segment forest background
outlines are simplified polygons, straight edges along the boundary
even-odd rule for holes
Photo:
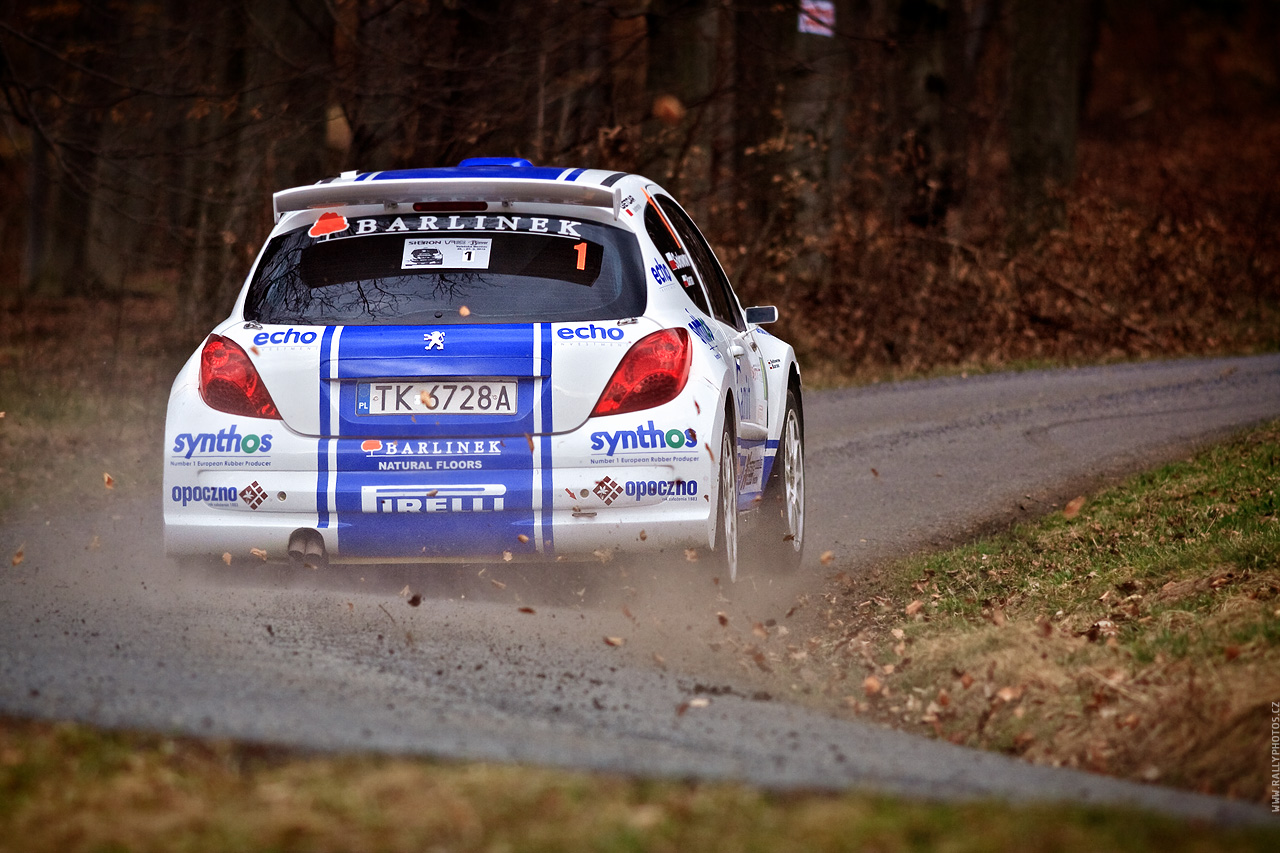
[[[1280,4],[1271,0],[589,0],[238,0],[199,4],[168,0],[0,0],[0,306],[9,326],[58,305],[47,331],[111,303],[131,322],[174,330],[155,339],[188,351],[229,308],[271,224],[269,193],[346,171],[451,165],[468,156],[520,155],[540,164],[605,168],[645,173],[673,191],[704,229],[746,304],[778,304],[783,318],[773,330],[795,343],[812,375],[864,376],[1198,353],[1246,352],[1280,347]]]

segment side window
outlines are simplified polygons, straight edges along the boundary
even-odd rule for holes
[[[681,245],[671,224],[653,204],[648,204],[645,209],[644,222],[648,235],[663,256],[659,260],[666,266],[683,291],[704,314],[711,314],[705,295],[695,276],[692,264],[686,251]]]
[[[705,284],[711,303],[713,317],[740,331],[745,331],[746,325],[726,277],[714,254],[690,218],[670,199],[660,197],[658,201],[671,224],[688,250]]]

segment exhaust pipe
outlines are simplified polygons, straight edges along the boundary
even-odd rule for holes
[[[304,567],[312,569],[327,568],[328,564],[328,556],[323,538],[315,529],[301,528],[291,534],[287,547],[290,564],[294,567]]]

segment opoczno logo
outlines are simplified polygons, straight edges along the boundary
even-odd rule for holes
[[[643,481],[628,481],[625,485],[625,494],[630,497],[634,497],[637,502],[648,496],[656,496],[664,498],[685,497],[696,497],[698,493],[698,485],[696,480],[688,480],[677,479],[668,481],[655,480]]]
[[[479,512],[503,510],[506,486],[499,484],[460,485],[363,486],[361,490],[362,508],[363,513]]]
[[[607,476],[597,482],[593,490],[594,494],[605,503],[606,506],[611,505],[623,492],[622,487],[610,477]]]
[[[235,424],[216,433],[206,433],[198,434],[184,433],[177,435],[171,453],[190,459],[193,455],[206,456],[265,453],[272,449],[272,434],[238,434]]]
[[[666,430],[654,427],[654,423],[651,419],[646,426],[638,426],[635,430],[599,431],[591,433],[591,449],[596,451],[606,449],[607,456],[613,456],[617,451],[641,449],[647,450],[664,449],[676,450],[687,447],[696,447],[697,439],[695,430],[691,428]]]
[[[239,496],[235,487],[211,486],[174,486],[171,491],[172,502],[179,503],[184,507],[191,503],[205,503],[228,504],[235,503]]]

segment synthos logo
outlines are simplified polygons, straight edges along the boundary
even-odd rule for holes
[[[656,427],[651,419],[646,426],[639,426],[635,430],[599,431],[591,433],[591,449],[598,451],[607,448],[606,454],[611,457],[619,450],[643,449],[647,450],[692,448],[696,446],[697,436],[693,428],[664,430]]]
[[[216,433],[206,433],[198,434],[184,433],[177,435],[171,452],[175,455],[181,455],[186,459],[191,459],[194,455],[199,457],[220,456],[235,454],[261,454],[269,452],[272,446],[272,435],[238,434],[235,424]]]
[[[453,485],[365,486],[361,488],[362,512],[369,513],[475,512],[503,510],[506,487],[500,484],[481,484],[477,485]]]

